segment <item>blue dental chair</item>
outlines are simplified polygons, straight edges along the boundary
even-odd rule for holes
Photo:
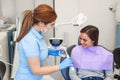
[[[6,66],[1,60],[0,62],[0,80],[3,80],[6,70]]]
[[[62,75],[64,79],[65,80],[71,80],[69,76],[69,68],[68,68],[61,70]],[[71,56],[71,53],[72,49],[77,45],[72,45],[68,47],[67,50],[68,55]],[[67,57],[61,57],[60,62],[61,62]],[[80,37],[78,37],[78,45],[80,45]]]
[[[116,63],[115,68],[118,69],[120,71],[120,48],[117,48],[113,50],[114,59],[115,65]],[[120,80],[120,73],[119,71],[119,74],[114,74],[114,78],[118,80]]]

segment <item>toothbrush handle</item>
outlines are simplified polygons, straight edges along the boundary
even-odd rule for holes
[[[65,51],[66,57],[69,58],[70,57],[67,52],[65,49]]]
[[[73,72],[75,69],[73,66],[73,65],[72,63],[70,68]],[[70,57],[65,49],[66,57],[69,58]]]

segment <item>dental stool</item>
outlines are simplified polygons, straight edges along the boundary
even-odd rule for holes
[[[0,80],[3,80],[6,70],[6,66],[1,60],[0,62]]]
[[[114,78],[118,80],[120,80],[120,48],[117,48],[113,50],[114,60],[115,64],[115,68],[119,70],[119,74],[114,74]]]

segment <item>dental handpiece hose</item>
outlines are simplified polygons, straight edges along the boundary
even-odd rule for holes
[[[65,48],[65,53],[67,58],[69,58],[70,57],[67,52]],[[75,69],[73,66],[73,64],[71,64],[72,66],[70,68],[73,72]]]

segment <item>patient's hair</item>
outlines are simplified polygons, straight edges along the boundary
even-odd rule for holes
[[[81,29],[80,33],[86,33],[93,42],[94,40],[94,46],[97,46],[98,44],[99,31],[98,28],[92,25],[88,25],[86,26],[82,29]]]

